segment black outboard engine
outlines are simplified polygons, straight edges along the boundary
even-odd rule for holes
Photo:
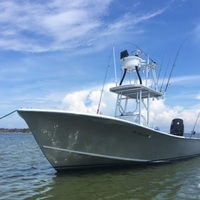
[[[181,136],[183,136],[184,130],[184,124],[182,119],[175,118],[177,119],[173,119],[171,123],[170,132],[170,134]]]

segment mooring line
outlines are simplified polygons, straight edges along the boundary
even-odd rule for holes
[[[17,110],[17,109],[1,117],[0,116],[0,120],[16,112]]]

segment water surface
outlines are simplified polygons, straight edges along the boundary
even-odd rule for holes
[[[7,134],[0,133],[0,199],[40,199],[91,200],[115,200],[160,199],[200,199],[200,157],[195,158],[168,164],[161,164],[123,168],[111,169],[92,170],[61,173],[57,173],[51,166],[43,155],[36,143],[32,135],[28,133],[5,133]]]

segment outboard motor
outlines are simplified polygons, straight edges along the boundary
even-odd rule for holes
[[[175,118],[177,119],[173,119],[171,123],[170,132],[170,134],[181,136],[183,136],[184,130],[184,124],[182,119]]]

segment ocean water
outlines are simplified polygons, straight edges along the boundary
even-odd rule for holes
[[[167,199],[179,200],[200,199],[200,157],[190,159],[173,163],[121,168],[113,169],[105,169],[81,171],[58,173],[54,170],[43,155],[36,143],[31,133],[0,133],[0,199],[10,200],[15,199],[44,199],[79,200],[134,200]]]

